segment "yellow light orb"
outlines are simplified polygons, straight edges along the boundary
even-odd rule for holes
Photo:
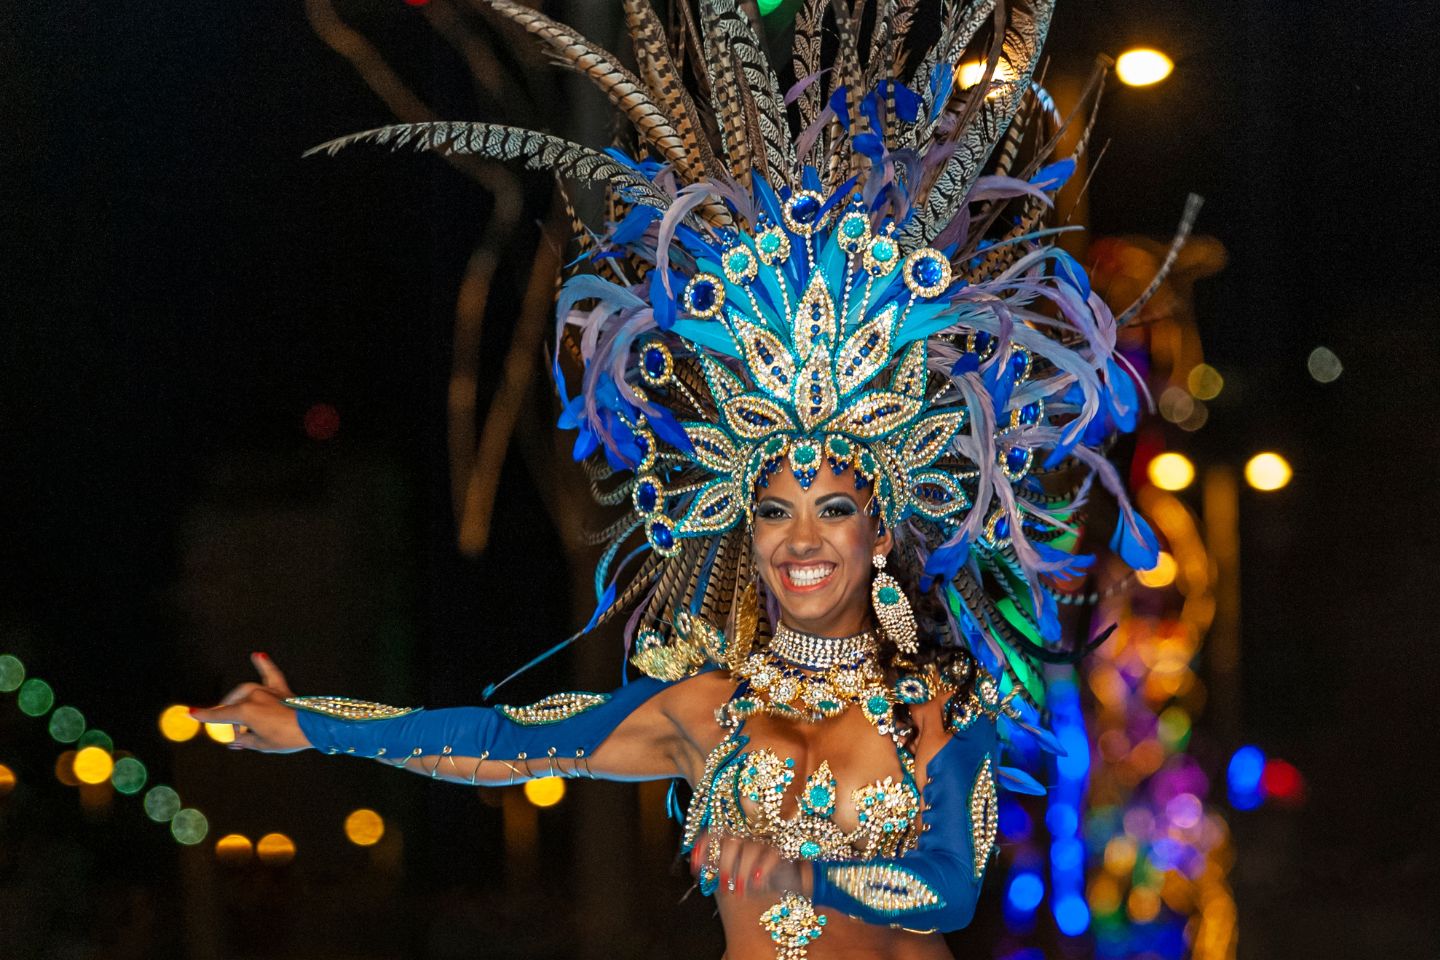
[[[4,796],[11,792],[16,785],[17,779],[13,771],[6,765],[0,764],[0,796]]]
[[[261,837],[256,845],[256,853],[261,861],[270,865],[283,865],[289,863],[296,856],[296,847],[293,841],[287,836],[281,833],[270,833]]]
[[[1121,894],[1119,886],[1113,878],[1102,874],[1091,883],[1088,893],[1088,897],[1091,908],[1097,914],[1109,914],[1115,912],[1119,907],[1121,899]]]
[[[215,852],[217,859],[230,864],[238,864],[249,860],[254,850],[252,843],[246,836],[239,834],[228,834],[218,839],[215,845]]]
[[[1223,388],[1224,382],[1223,376],[1213,367],[1205,363],[1201,363],[1192,368],[1187,376],[1187,387],[1193,396],[1201,400],[1212,400],[1219,395]]]
[[[382,817],[372,809],[360,808],[347,815],[344,825],[345,834],[350,841],[359,846],[372,846],[379,842],[385,831],[385,825]]]
[[[1263,491],[1272,491],[1280,489],[1288,484],[1292,476],[1292,470],[1288,462],[1281,455],[1271,452],[1263,452],[1252,457],[1246,464],[1244,470],[1246,480],[1252,488]]]
[[[1136,571],[1136,578],[1143,585],[1150,588],[1163,588],[1173,583],[1178,570],[1178,565],[1170,552],[1160,551],[1156,566],[1148,570]]]
[[[91,746],[78,751],[75,756],[72,765],[75,778],[83,783],[93,785],[107,782],[113,772],[114,762],[110,754],[101,747]]]
[[[204,723],[205,733],[213,740],[219,743],[226,744],[233,742],[236,734],[234,725],[227,723]]]
[[[1125,51],[1117,58],[1115,66],[1117,77],[1126,85],[1138,87],[1154,85],[1168,77],[1173,70],[1175,64],[1166,54],[1152,48],[1136,48]]]
[[[1142,924],[1151,922],[1158,916],[1161,904],[1160,897],[1156,891],[1147,887],[1138,886],[1132,889],[1127,900],[1128,911],[1132,920]]]
[[[1171,491],[1183,490],[1193,482],[1195,471],[1193,463],[1182,454],[1174,452],[1164,452],[1153,458],[1149,463],[1147,471],[1151,483],[1162,490]]]
[[[1129,874],[1135,865],[1137,854],[1137,846],[1135,842],[1127,837],[1113,837],[1106,845],[1104,852],[1104,862],[1106,870],[1119,877],[1123,877]]]
[[[527,781],[524,785],[524,793],[527,800],[537,807],[545,808],[558,804],[565,794],[565,784],[563,780],[557,777],[546,777]]]
[[[159,728],[165,738],[174,742],[184,742],[194,737],[200,730],[200,723],[189,715],[187,706],[178,704],[167,707],[161,714],[158,721]]]

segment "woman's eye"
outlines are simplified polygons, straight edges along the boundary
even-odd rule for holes
[[[856,511],[854,506],[849,504],[832,504],[825,507],[822,511],[822,516],[829,517],[846,517],[854,515]]]
[[[782,519],[785,515],[784,510],[774,505],[762,505],[757,508],[756,515],[763,519]]]

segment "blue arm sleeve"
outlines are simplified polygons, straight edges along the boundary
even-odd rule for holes
[[[964,732],[954,736],[927,764],[922,835],[915,849],[897,858],[854,862],[814,860],[812,901],[867,922],[916,929],[950,931],[965,927],[971,921],[986,866],[993,848],[997,821],[994,770],[997,740],[994,722],[981,716]]]
[[[304,709],[297,710],[297,718],[307,739],[320,752],[386,760],[397,765],[421,756],[464,758],[476,763],[485,760],[507,763],[518,776],[583,775],[590,756],[633,710],[670,684],[646,677],[630,683],[609,694],[567,693],[553,695],[528,707],[464,707],[424,710],[385,719],[346,720]]]

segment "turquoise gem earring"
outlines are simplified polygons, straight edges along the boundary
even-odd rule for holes
[[[885,634],[902,653],[912,654],[918,651],[917,629],[912,609],[899,584],[893,577],[884,572],[887,560],[885,554],[875,554],[872,559],[876,570],[872,585],[872,604],[878,623]]]

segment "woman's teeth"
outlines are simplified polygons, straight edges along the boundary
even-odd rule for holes
[[[815,585],[827,578],[836,567],[832,564],[823,564],[814,566],[800,567],[791,566],[787,569],[787,574],[792,583],[801,587]]]

